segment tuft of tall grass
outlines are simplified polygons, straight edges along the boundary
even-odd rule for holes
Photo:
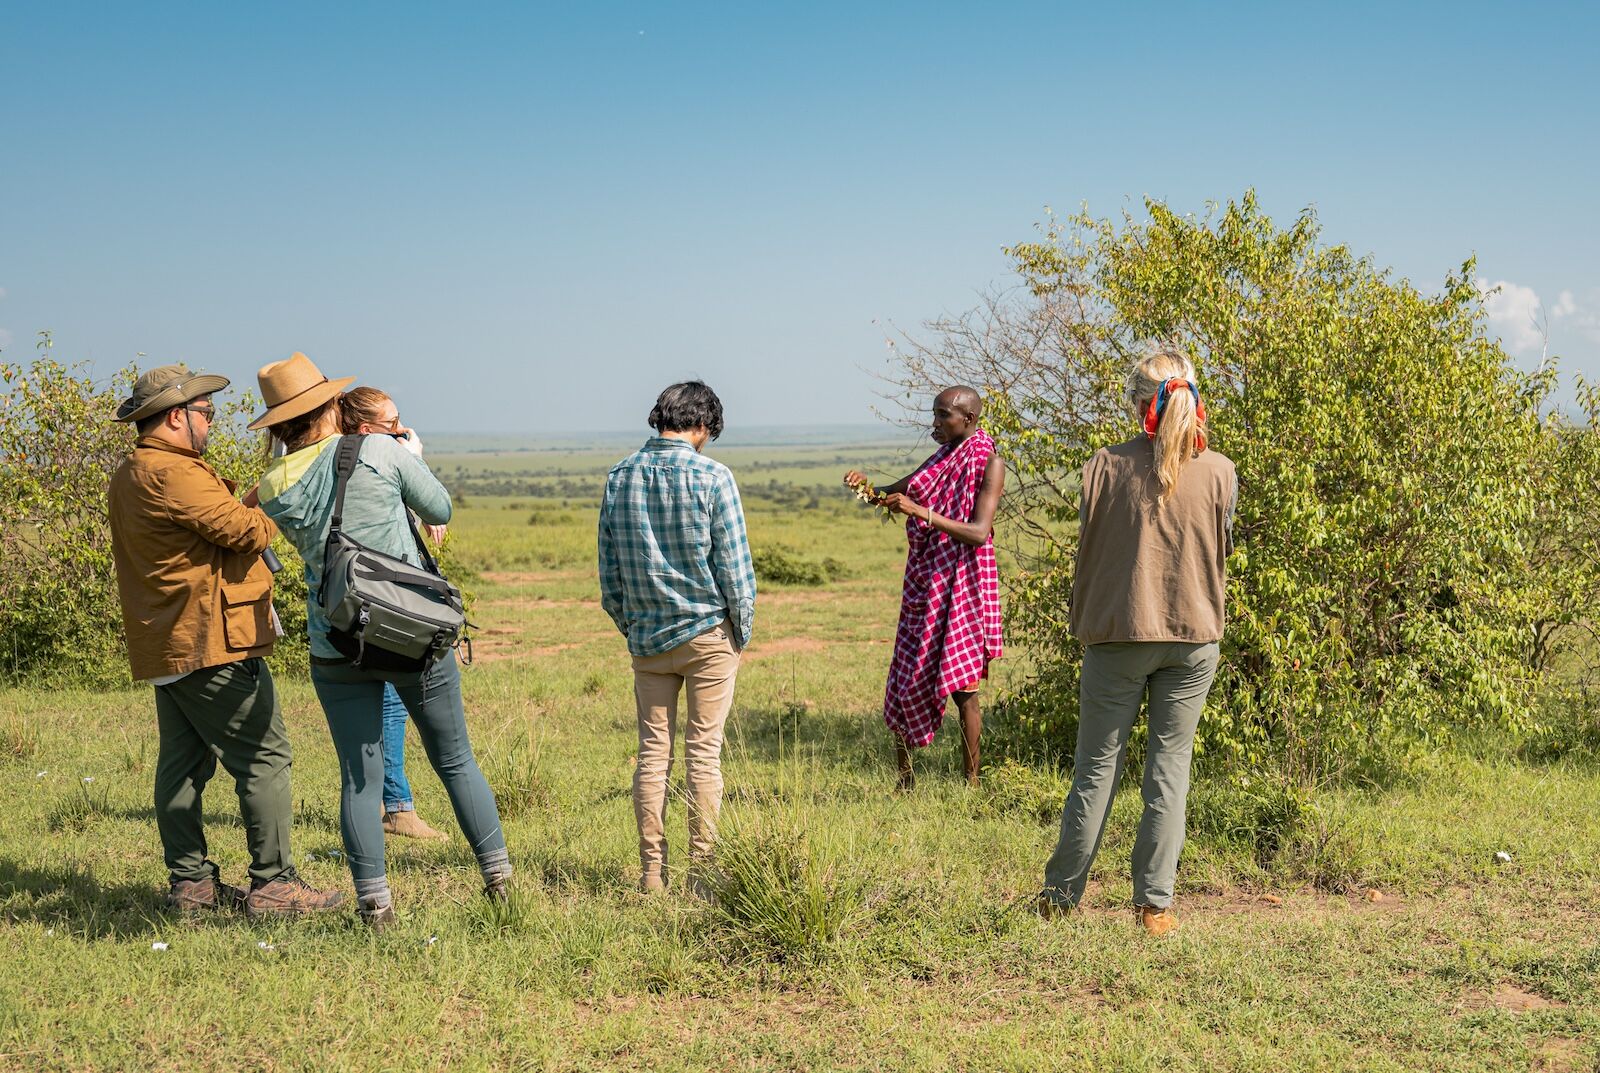
[[[0,760],[18,762],[30,760],[38,754],[41,744],[41,733],[37,723],[24,716],[11,716],[0,723]]]
[[[756,822],[726,836],[718,845],[714,870],[704,880],[714,896],[711,912],[716,932],[741,956],[758,960],[818,962],[836,950],[838,942],[864,919],[861,887],[844,881],[833,870],[818,863],[804,834],[777,822]]]
[[[484,774],[494,794],[502,820],[514,820],[538,808],[548,806],[553,800],[551,785],[538,746],[524,730],[508,740],[503,739],[492,744],[481,761]]]
[[[55,832],[82,832],[111,813],[108,790],[91,788],[87,785],[80,785],[75,793],[68,795],[53,806],[47,816],[47,827]]]

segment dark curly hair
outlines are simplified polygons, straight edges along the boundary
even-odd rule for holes
[[[723,410],[720,400],[714,391],[703,382],[696,380],[673,384],[660,394],[648,418],[648,424],[659,432],[684,432],[704,427],[713,440],[719,437],[723,427]]]

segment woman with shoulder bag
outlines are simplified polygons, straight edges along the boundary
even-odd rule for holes
[[[338,482],[335,461],[340,434],[339,392],[355,378],[328,381],[302,353],[261,368],[257,379],[269,410],[249,428],[267,428],[289,451],[270,465],[258,487],[261,507],[299,551],[306,568],[312,682],[327,718],[342,772],[341,830],[363,921],[378,929],[394,921],[394,911],[386,876],[381,808],[384,777],[383,698],[386,684],[392,684],[416,724],[429,761],[445,786],[460,826],[476,856],[489,898],[504,899],[512,870],[495,800],[474,756],[466,729],[457,662],[448,650],[424,671],[385,671],[354,666],[329,640],[330,624],[318,597]],[[390,436],[366,437],[346,486],[341,532],[365,548],[418,566],[420,557],[408,510],[430,525],[449,521],[450,495],[424,464]]]
[[[1058,846],[1046,865],[1040,911],[1047,917],[1076,905],[1083,895],[1125,761],[1128,739],[1141,707],[1148,703],[1148,746],[1143,775],[1143,811],[1133,851],[1134,908],[1138,922],[1153,936],[1169,931],[1177,924],[1171,910],[1176,871],[1185,833],[1185,806],[1194,736],[1218,664],[1224,617],[1225,572],[1237,486],[1234,463],[1207,447],[1205,417],[1191,361],[1175,348],[1155,345],[1136,361],[1128,375],[1126,398],[1143,431],[1130,441],[1098,451],[1083,468],[1078,551],[1070,611],[1072,633],[1085,645],[1080,682],[1080,716],[1071,789],[1064,808]]]
[[[427,824],[416,811],[412,792],[405,771],[404,756],[407,710],[393,685],[385,683],[383,700],[383,738],[384,772],[382,827],[386,834],[429,840],[445,840],[448,836]],[[339,400],[341,434],[346,435],[385,435],[393,438],[415,456],[421,457],[421,442],[414,432],[400,423],[397,406],[389,395],[375,387],[361,386],[344,393]],[[427,525],[428,538],[436,544],[442,543],[445,533],[444,525]]]

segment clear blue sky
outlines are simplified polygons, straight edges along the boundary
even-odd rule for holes
[[[1007,271],[999,247],[1030,235],[1046,204],[1112,213],[1147,193],[1192,211],[1253,186],[1280,217],[1314,203],[1328,234],[1429,287],[1474,251],[1485,281],[1510,283],[1496,323],[1527,358],[1526,314],[1539,302],[1567,367],[1600,374],[1599,86],[1592,70],[1600,20],[1591,4],[1196,4],[416,5],[20,4],[0,0],[0,339],[13,359],[29,352],[35,330],[54,330],[59,354],[108,370],[144,351],[149,363],[182,359],[252,384],[256,366],[302,349],[330,373],[389,388],[413,425],[438,431],[638,429],[658,388],[698,375],[720,390],[732,425],[866,421],[886,329],[967,307]]]

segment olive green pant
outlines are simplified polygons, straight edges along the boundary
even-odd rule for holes
[[[1185,809],[1194,736],[1219,661],[1218,643],[1125,642],[1086,646],[1080,683],[1080,718],[1072,784],[1063,812],[1058,845],[1046,865],[1044,896],[1062,907],[1075,905],[1083,896],[1091,864],[1097,854],[1113,798],[1123,772],[1129,736],[1148,694],[1148,747],[1143,776],[1143,810],[1132,855],[1134,904],[1164,908],[1171,905],[1178,862],[1185,836]]]
[[[155,814],[168,870],[173,880],[203,880],[213,876],[202,819],[202,795],[219,762],[234,781],[251,861],[248,874],[257,886],[294,871],[290,843],[292,804],[290,782],[291,753],[269,668],[263,659],[255,658],[197,670],[170,684],[155,687],[159,740],[155,779]]]

